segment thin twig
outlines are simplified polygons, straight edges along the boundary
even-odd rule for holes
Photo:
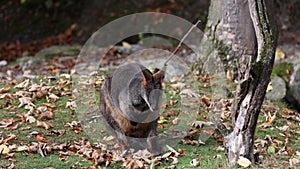
[[[164,67],[166,67],[168,62],[172,59],[172,56],[173,58],[175,54],[178,50],[182,44],[183,42],[191,32],[201,21],[199,19],[188,31],[181,40],[180,42],[172,53],[166,61],[165,60]]]

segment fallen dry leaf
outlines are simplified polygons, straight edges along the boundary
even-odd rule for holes
[[[22,91],[18,91],[13,94],[14,96],[21,97],[30,97],[31,95],[31,93],[26,91],[20,90]]]
[[[106,136],[101,140],[105,142],[110,142],[114,140],[114,138],[111,134],[110,136]]]
[[[26,147],[28,148],[28,152],[31,153],[36,153],[38,149],[38,143],[36,142],[32,142]]]
[[[180,90],[187,84],[180,82],[178,82],[174,84],[169,85],[173,88],[176,89],[180,89]]]
[[[182,140],[182,143],[186,145],[190,145],[195,146],[193,145],[203,144],[203,143],[200,139],[200,143],[198,139],[198,141],[196,140]]]
[[[265,147],[267,145],[268,141],[261,139],[256,139],[255,142],[258,146],[259,143],[262,147]]]
[[[163,117],[165,116],[160,116],[158,120],[158,124],[162,124],[168,121]]]
[[[164,154],[163,154],[161,158],[165,159],[171,157],[171,155],[174,153],[172,152],[168,152]]]
[[[209,135],[209,136],[213,136],[213,135],[216,131],[215,127],[209,127],[205,128],[205,126],[201,131],[201,133]]]
[[[36,91],[38,92],[33,93],[33,99],[36,99],[34,98],[39,99],[40,99],[44,98],[47,94],[49,92],[40,91]]]
[[[129,49],[132,47],[128,42],[122,41],[122,46]]]
[[[171,157],[173,160],[171,164],[174,165],[174,164],[178,164],[178,158],[174,157]]]
[[[265,113],[264,115],[266,119],[265,122],[261,125],[264,129],[265,128],[272,126],[273,121],[277,118],[276,117],[278,111],[275,111],[275,112],[272,116],[270,112]]]
[[[83,131],[81,128],[71,128],[70,130],[75,132],[77,134]]]
[[[58,96],[52,93],[50,93],[48,97],[50,99],[54,101],[56,101],[60,98]]]
[[[39,132],[35,131],[33,131],[28,134],[29,136],[33,136],[39,134]]]
[[[209,97],[205,95],[201,97],[201,102],[207,106],[208,108],[210,106],[211,102],[211,98],[209,98]]]
[[[221,152],[225,151],[225,148],[222,146],[218,146],[216,150],[216,151]]]
[[[291,127],[289,126],[285,125],[281,127],[275,127],[281,131],[285,132],[286,131]]]
[[[16,166],[15,165],[13,161],[12,163],[11,163],[7,165],[3,165],[3,168],[6,169],[15,169]],[[2,167],[2,166],[1,165],[1,167]]]
[[[123,166],[129,169],[135,169],[142,168],[144,166],[144,162],[142,162],[142,161],[130,158],[131,159],[127,159],[123,164]]]
[[[217,159],[222,159],[222,155],[220,154],[218,154],[213,157]]]
[[[101,151],[102,150],[97,149],[93,151],[92,155],[93,161],[92,159],[92,164],[96,166],[99,165],[105,164],[105,162],[106,162],[104,157],[102,156]]]
[[[199,158],[196,158],[190,161],[190,165],[193,167],[198,167],[200,165],[200,161]]]
[[[72,108],[76,108],[77,106],[75,101],[68,101],[66,104],[66,108],[70,108],[68,107]]]
[[[29,87],[28,91],[31,92],[37,91],[41,89],[40,88],[43,86],[40,84],[34,83]]]
[[[251,165],[251,161],[248,159],[244,157],[240,156],[237,162],[240,166],[245,167],[245,168],[250,166]]]
[[[7,145],[3,144],[1,144],[0,147],[0,154],[6,154],[10,151]]]
[[[277,144],[280,145],[284,144],[282,143],[284,142],[277,139],[273,139],[272,141]]]
[[[183,89],[180,93],[180,95],[186,95],[190,97],[194,97],[198,98],[199,96],[199,95],[190,89]]]
[[[178,123],[182,120],[180,118],[176,117],[173,121],[172,119],[172,124],[175,125],[180,124]]]
[[[81,121],[73,121],[71,122],[72,123],[68,122],[63,126],[70,127],[72,128],[73,127],[80,127],[82,123]]]
[[[280,48],[276,48],[275,56],[275,60],[277,61],[285,58],[285,54]]]
[[[174,156],[177,157],[181,154],[178,152],[173,148],[168,145],[165,146],[171,151],[171,152],[175,154]]]
[[[293,158],[289,160],[290,165],[293,166],[299,164],[300,164],[300,159],[296,158]]]
[[[46,111],[47,109],[47,107],[45,106],[40,106],[36,109],[41,113],[42,113]]]
[[[45,106],[53,109],[54,107],[55,109],[56,105],[52,103],[42,103],[42,106]]]
[[[43,120],[48,120],[53,119],[53,115],[54,116],[52,111],[48,111],[44,112],[40,114],[40,118]]]
[[[10,86],[6,86],[4,87],[3,87],[0,89],[0,93],[4,93],[9,91],[10,90]]]
[[[22,97],[20,98],[19,99],[20,105],[18,106],[19,108],[25,105],[29,105],[33,107],[35,107],[35,106],[32,102],[32,98],[30,97]]]
[[[167,167],[167,169],[176,169],[176,165],[173,164],[173,165]]]
[[[3,137],[0,141],[0,144],[4,144],[10,141],[10,140],[14,140],[18,137],[17,136],[13,134],[9,134],[8,137],[4,138]]]
[[[19,152],[23,151],[27,151],[28,150],[28,146],[21,146],[17,147],[17,149],[15,151]]]
[[[138,151],[134,153],[132,157],[135,159],[141,159],[150,164],[152,162],[149,160],[152,156],[153,158],[153,154],[148,151],[147,149],[142,149],[144,150],[138,150]]]
[[[12,130],[17,128],[18,126],[18,125],[14,119],[12,118],[8,118],[6,119],[2,119],[0,122],[0,128],[2,128],[8,130]]]
[[[178,151],[180,154],[180,156],[186,156],[186,152],[183,150],[179,148]]]
[[[195,127],[203,128],[201,127],[205,126],[212,126],[215,124],[209,121],[203,121],[197,120],[199,121],[195,121],[192,125]]]
[[[66,160],[68,156],[64,154],[61,152],[59,155],[59,159],[62,161],[66,161]]]
[[[0,94],[0,99],[7,100],[12,99],[12,95],[9,93],[3,93],[5,94]]]
[[[66,133],[66,130],[52,130],[48,133],[58,136],[60,136]]]
[[[27,79],[17,85],[15,85],[15,88],[20,88],[20,89],[28,87],[29,83],[29,79]]]
[[[34,134],[34,138],[40,142],[45,142],[43,143],[47,142],[47,141],[46,137],[43,136],[39,134],[35,135]]]
[[[47,144],[43,143],[39,143],[38,146],[37,153],[38,153],[43,157],[47,156],[48,155],[47,148]]]
[[[226,74],[226,78],[229,80],[233,80],[234,78],[234,71],[232,70],[227,70]]]
[[[26,118],[26,122],[28,122],[30,124],[36,122],[36,118],[32,116],[27,116]]]
[[[53,124],[49,122],[45,122],[37,121],[37,122],[36,126],[39,127],[41,127],[47,130],[48,130],[48,129],[53,127]]]

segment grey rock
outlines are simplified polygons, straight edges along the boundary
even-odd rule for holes
[[[267,92],[266,95],[267,98],[271,100],[279,100],[284,98],[286,94],[286,86],[285,81],[281,78],[277,76],[273,77],[271,77],[272,89],[272,90]]]
[[[145,47],[146,48],[152,48],[156,46],[172,46],[171,42],[168,39],[157,36],[150,36],[152,37],[147,37],[140,40],[138,43],[139,44]]]
[[[44,65],[42,64],[46,61],[45,60],[44,58],[28,57],[23,57],[19,59],[18,60],[18,61],[22,69],[22,71],[27,71],[25,70],[33,69],[33,70],[38,68],[39,66]]]
[[[166,72],[166,79],[169,80],[173,77],[183,76],[184,75],[188,73],[189,69],[189,67],[184,64],[181,63],[177,61],[170,61],[168,64]],[[160,59],[148,60],[140,60],[139,64],[140,63],[145,66],[147,67],[156,68],[162,68],[164,63],[166,59],[158,58]]]
[[[291,103],[297,108],[300,110],[300,59],[297,59],[299,60],[293,62],[293,73],[290,78],[288,90],[287,94],[286,99]]]
[[[80,51],[80,47],[78,46],[74,46],[64,45],[62,46],[52,46],[48,48],[46,48],[38,52],[35,56],[38,57],[43,57],[60,56],[71,56],[78,55]]]
[[[164,63],[166,60],[171,54],[171,52],[164,50],[159,49],[155,49],[151,48],[153,49],[148,49],[139,51],[128,56],[125,62],[136,62],[141,64],[145,66],[145,67],[149,67],[154,69],[157,68],[161,69],[163,67]],[[169,80],[173,77],[183,76],[189,72],[189,65],[179,57],[175,56],[168,62],[167,70],[166,71],[166,75],[165,80]]]
[[[116,48],[117,48],[119,53],[123,53],[127,54],[138,51],[139,50],[141,50],[145,48],[139,45],[134,45],[136,44],[132,45],[130,46],[132,47],[128,48],[123,46],[116,46]]]

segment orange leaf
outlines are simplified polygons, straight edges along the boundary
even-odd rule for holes
[[[80,128],[72,128],[71,130],[75,132],[77,135],[78,133],[84,131]]]
[[[51,111],[47,111],[42,113],[41,113],[40,117],[42,118],[40,119],[48,120],[53,119],[53,112]]]
[[[4,87],[0,89],[0,93],[4,93],[10,90],[10,86],[5,86],[7,87]]]
[[[48,133],[53,134],[57,136],[61,136],[61,135],[65,134],[66,130],[53,130]]]
[[[45,122],[37,121],[37,122],[36,126],[39,127],[41,127],[47,130],[48,130],[48,129],[53,127],[53,124],[49,122]]]
[[[47,139],[43,136],[39,134],[35,135],[34,134],[35,139],[41,142],[47,142]]]

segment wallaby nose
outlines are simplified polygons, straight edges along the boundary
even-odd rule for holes
[[[149,108],[152,113],[153,111],[153,107],[152,109],[150,102],[149,104],[149,100],[145,92],[143,92],[142,97],[145,101]]]

